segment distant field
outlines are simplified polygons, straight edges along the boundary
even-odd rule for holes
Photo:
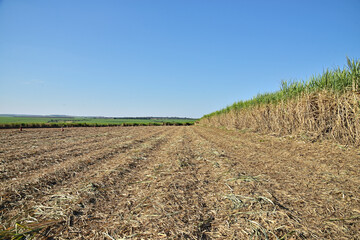
[[[153,125],[192,125],[197,119],[179,118],[102,118],[80,117],[10,117],[0,116],[0,128],[22,127],[50,127],[73,126],[120,126]]]

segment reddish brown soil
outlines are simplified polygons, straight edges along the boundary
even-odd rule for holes
[[[359,239],[360,225],[360,152],[353,148],[345,148],[329,142],[318,143],[307,143],[293,139],[195,126],[189,127],[163,127],[70,128],[62,132],[58,129],[0,130],[0,223],[6,231],[14,231],[17,222],[32,229],[42,227],[36,238],[45,239],[51,237],[55,239]]]

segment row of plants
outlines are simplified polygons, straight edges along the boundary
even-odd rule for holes
[[[192,122],[151,122],[149,123],[132,123],[110,124],[88,123],[8,123],[0,124],[0,129],[19,128],[51,128],[72,127],[106,127],[121,126],[125,127],[130,126],[187,126],[195,124]]]
[[[351,91],[355,92],[359,92],[360,88],[360,60],[347,58],[347,65],[342,70],[340,67],[333,69],[328,69],[323,72],[323,74],[312,76],[308,81],[282,81],[280,90],[275,92],[259,94],[250,100],[242,101],[237,102],[225,108],[203,116],[202,118],[210,118],[213,116],[228,113],[233,110],[237,110],[254,107],[255,106],[270,104],[275,104],[289,100],[303,95],[326,90],[335,94],[340,94]]]

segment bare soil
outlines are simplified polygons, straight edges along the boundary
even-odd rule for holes
[[[345,147],[329,142],[306,142],[296,139],[257,134],[250,132],[231,131],[197,126],[163,126],[156,127],[69,128],[62,132],[58,129],[0,130],[0,222],[3,230],[20,232],[21,227],[40,239],[360,239],[360,151],[355,148]]]

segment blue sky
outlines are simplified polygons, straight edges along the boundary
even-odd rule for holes
[[[293,0],[275,1],[185,0],[110,0],[102,1],[80,0],[75,1],[23,0],[0,0],[0,113],[37,114],[57,114],[103,116],[165,116],[198,117],[227,106],[236,101],[249,99],[259,93],[274,91],[279,88],[281,80],[305,79],[328,68],[345,65],[347,57],[360,58],[360,0],[326,1],[315,0],[307,1]]]

